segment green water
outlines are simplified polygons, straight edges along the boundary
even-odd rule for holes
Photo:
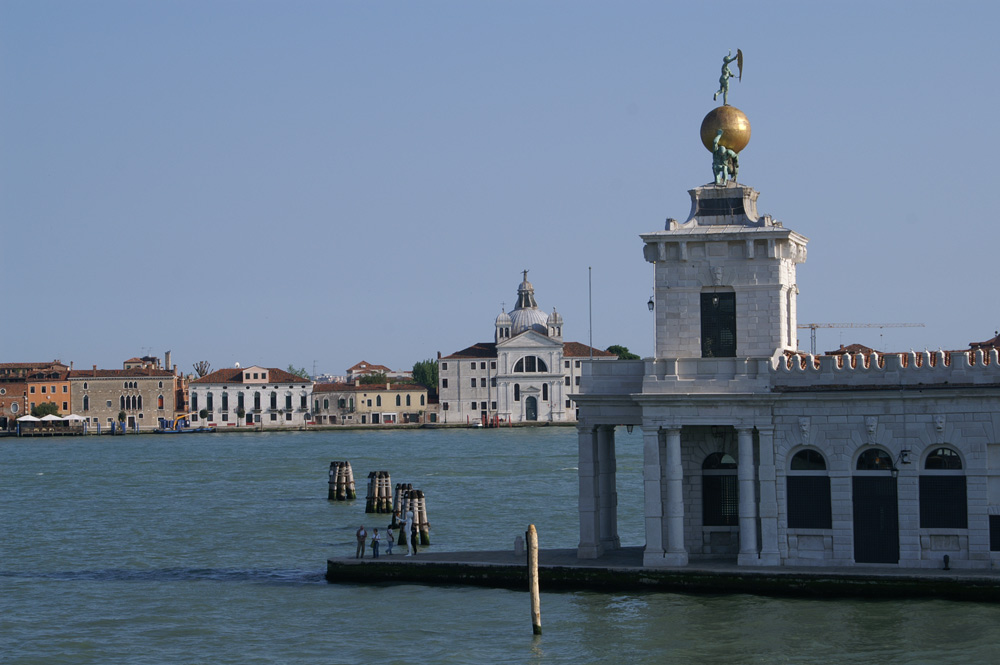
[[[455,587],[329,585],[322,579],[328,555],[353,555],[357,525],[384,526],[388,518],[364,514],[365,482],[369,471],[390,470],[393,483],[409,482],[426,493],[433,550],[507,549],[530,522],[538,526],[542,547],[575,547],[578,535],[575,430],[546,428],[529,430],[348,432],[18,439],[0,439],[0,662],[5,663],[594,663],[967,663],[1000,661],[1000,606],[942,601],[809,601],[740,596],[692,596],[662,593],[542,593],[543,636],[532,637],[527,593]],[[618,435],[619,514],[622,545],[641,545],[641,435]],[[326,501],[329,461],[350,459],[358,484],[358,501],[343,503]]]

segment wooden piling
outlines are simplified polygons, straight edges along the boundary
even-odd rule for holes
[[[391,479],[388,471],[371,471],[368,476],[369,477],[366,499],[366,513],[392,513],[393,500],[391,494]]]
[[[529,526],[526,536],[528,547],[528,576],[532,625],[533,635],[541,635],[540,606],[538,568],[538,539],[535,526],[533,524]]]
[[[335,461],[330,463],[329,478],[328,500],[336,500],[340,501],[353,500],[356,498],[355,484],[352,469],[349,461]]]
[[[427,514],[425,497],[422,490],[415,490],[414,492],[416,505],[415,514],[421,546],[430,546],[429,530],[430,526]]]

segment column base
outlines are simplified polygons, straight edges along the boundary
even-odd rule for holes
[[[749,554],[740,553],[738,556],[737,562],[738,566],[756,567],[765,566],[771,566],[780,565],[780,561],[777,554],[759,554],[755,553]]]
[[[600,557],[604,552],[603,548],[599,545],[594,545],[582,546],[578,546],[577,558],[581,559],[595,559]]]
[[[757,565],[766,566],[780,566],[781,564],[780,554],[777,552],[761,552],[759,555],[759,559],[760,563]]]

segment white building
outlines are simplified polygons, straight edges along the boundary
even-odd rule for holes
[[[563,317],[555,311],[548,315],[539,310],[534,297],[534,290],[524,270],[524,278],[518,289],[517,305],[509,314],[502,311],[494,323],[494,342],[482,342],[447,356],[438,356],[440,421],[444,423],[498,423],[539,421],[564,422],[576,420],[576,408],[570,396],[579,386],[583,368],[590,360],[599,361],[618,360],[615,354],[574,342],[563,342]]]
[[[312,393],[312,382],[281,369],[253,366],[244,368],[238,367],[218,370],[191,382],[189,386],[191,421],[195,425],[275,427],[301,427],[311,420],[310,406]],[[201,411],[207,411],[207,418],[201,419]]]
[[[645,260],[654,264],[656,358],[585,367],[583,386],[574,398],[579,408],[580,557],[589,558],[619,547],[615,474],[615,429],[619,424],[642,427],[644,448],[645,566],[684,566],[691,560],[724,559],[746,566],[805,565],[846,566],[878,564],[912,568],[942,568],[946,554],[952,567],[990,568],[1000,561],[1000,365],[996,349],[929,353],[868,353],[813,356],[798,351],[796,336],[796,268],[805,261],[807,238],[756,212],[757,190],[732,182],[691,189],[692,210],[684,224],[669,219],[664,230],[642,235]]]

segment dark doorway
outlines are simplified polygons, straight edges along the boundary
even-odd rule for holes
[[[533,396],[528,396],[525,401],[525,419],[529,421],[537,421],[537,399]]]
[[[856,563],[899,563],[899,543],[897,479],[888,476],[854,476],[853,482],[854,551]]]

